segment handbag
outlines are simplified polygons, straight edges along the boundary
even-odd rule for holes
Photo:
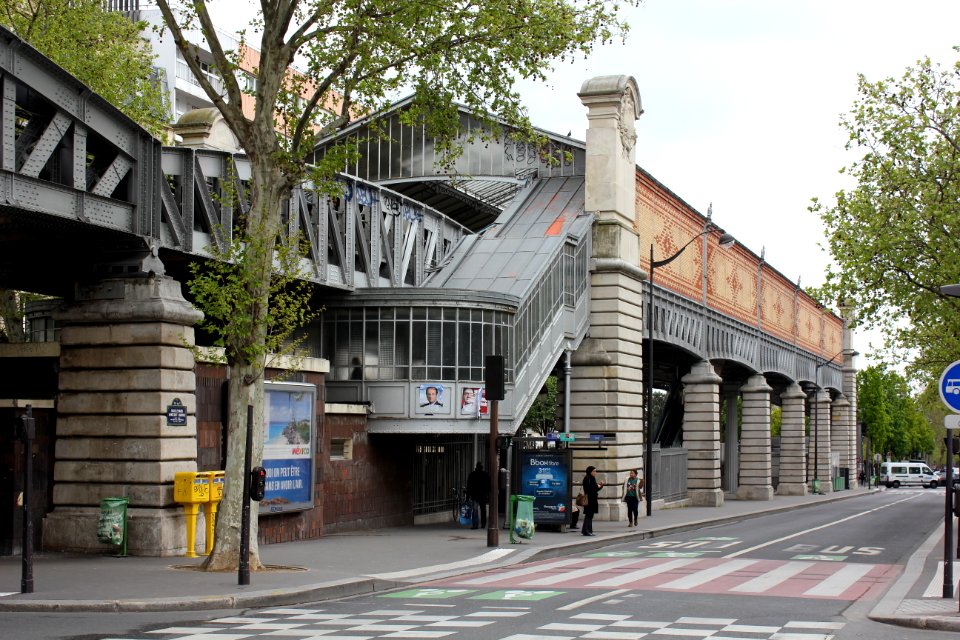
[[[575,498],[575,503],[577,506],[584,507],[588,505],[588,499],[586,495],[581,491]]]
[[[473,518],[473,505],[468,501],[466,501],[461,504],[459,511],[459,524],[463,526],[471,526]]]

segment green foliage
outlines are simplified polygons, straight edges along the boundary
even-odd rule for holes
[[[782,426],[782,411],[780,406],[774,405],[771,408],[771,437],[780,437]]]
[[[265,242],[262,236],[255,234],[248,236],[237,229],[234,239],[221,249],[211,247],[209,251],[212,261],[191,263],[192,277],[187,285],[197,305],[204,310],[205,316],[200,326],[215,337],[215,346],[224,347],[227,364],[242,363],[266,366],[266,357],[295,355],[297,348],[304,338],[292,339],[297,330],[315,317],[320,311],[311,308],[312,285],[305,279],[299,268],[300,248],[296,238],[280,243],[277,238]],[[269,282],[269,303],[263,316],[259,317],[255,312],[261,309],[257,294],[262,288],[262,277],[256,265],[261,264],[265,255],[272,252],[275,270]],[[264,341],[251,341],[249,336],[257,334],[261,327],[265,328]]]
[[[140,35],[146,23],[134,23],[121,12],[106,11],[103,0],[6,0],[0,13],[0,23],[15,33],[88,86],[156,136],[162,137],[169,119],[165,96],[153,76],[153,54]]]
[[[858,372],[858,419],[866,424],[866,435],[870,439],[872,450],[885,455],[889,453],[893,460],[905,459],[930,453],[935,449],[934,432],[921,408],[921,403],[910,395],[909,385],[904,377],[881,366],[872,366]]]
[[[521,425],[525,431],[542,435],[557,429],[558,397],[558,381],[556,376],[549,375],[541,391],[534,400]]]
[[[960,282],[960,145],[960,61],[946,68],[925,59],[908,69],[899,81],[893,79],[871,82],[860,76],[859,95],[851,113],[840,121],[849,134],[848,149],[857,151],[859,157],[844,171],[856,179],[857,187],[837,193],[835,206],[815,201],[811,209],[820,215],[827,229],[829,249],[838,268],[830,271],[822,293],[828,299],[853,302],[859,324],[882,329],[887,337],[887,359],[903,361],[905,352],[918,355],[911,370],[931,378],[960,353],[960,300],[940,296],[940,285]]]

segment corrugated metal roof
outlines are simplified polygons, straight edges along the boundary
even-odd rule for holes
[[[593,215],[585,213],[584,176],[546,178],[533,181],[498,218],[495,222],[477,236],[469,239],[469,244],[457,259],[437,270],[425,283],[426,287],[498,292],[514,295],[522,299],[533,284],[543,275],[550,261],[554,259],[569,235],[580,237],[591,230]]]

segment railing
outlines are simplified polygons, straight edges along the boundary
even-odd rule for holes
[[[200,83],[186,62],[178,57],[176,71],[176,77],[185,81],[195,86],[200,87]],[[205,77],[217,93],[223,94],[223,80],[215,74],[208,72],[204,72]]]
[[[653,482],[652,491],[654,500],[662,500],[667,503],[680,501],[687,498],[688,451],[681,447],[676,447],[661,449],[659,445],[654,444],[652,454],[652,474]]]

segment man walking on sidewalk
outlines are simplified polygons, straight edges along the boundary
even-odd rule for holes
[[[466,488],[467,496],[473,503],[473,514],[472,529],[486,528],[487,524],[487,507],[490,483],[490,479],[489,475],[483,468],[482,462],[477,462],[476,468],[469,474]]]

